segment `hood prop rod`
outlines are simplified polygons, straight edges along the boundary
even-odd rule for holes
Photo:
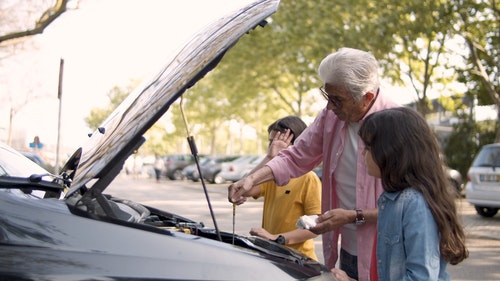
[[[194,138],[190,133],[188,123],[184,112],[183,105],[184,100],[182,95],[181,97],[180,104],[180,108],[181,114],[183,119],[187,134],[187,139],[191,152],[194,157],[195,163],[200,176],[200,178],[207,202],[210,212],[211,216],[216,232],[218,240],[222,242],[222,240],[218,226],[216,220],[211,203],[206,186],[199,164],[198,157],[198,151],[195,143]]]

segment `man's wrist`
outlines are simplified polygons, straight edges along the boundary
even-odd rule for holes
[[[366,221],[362,210],[360,209],[355,209],[356,215],[354,222],[357,225],[361,225],[365,223]]]

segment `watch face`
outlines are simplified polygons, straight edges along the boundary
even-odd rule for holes
[[[356,215],[355,222],[356,225],[360,225],[366,222],[365,221],[365,220],[362,210],[358,209],[354,210],[356,211]]]
[[[276,241],[278,244],[285,245],[285,237],[281,235],[279,235],[277,239],[276,240]]]
[[[356,220],[355,224],[357,225],[361,225],[365,223],[365,220]]]

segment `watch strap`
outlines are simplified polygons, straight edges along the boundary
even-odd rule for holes
[[[365,223],[365,218],[363,213],[361,209],[355,209],[356,213],[355,223],[356,225],[360,225]]]
[[[273,240],[279,244],[284,245],[286,244],[286,242],[285,237],[283,235],[279,235],[276,240]]]

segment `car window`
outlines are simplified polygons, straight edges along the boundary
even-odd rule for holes
[[[228,157],[223,157],[216,160],[217,163],[222,163],[232,161],[238,158],[238,156],[226,156]]]
[[[0,166],[0,177],[4,176],[8,176],[7,172],[4,170],[2,166]]]
[[[209,162],[210,162],[211,159],[209,158],[201,158],[203,159],[199,160],[199,164],[200,166],[205,164]]]
[[[48,172],[38,165],[24,156],[14,150],[8,149],[5,147],[0,147],[0,175],[4,176],[27,177],[33,174],[44,174]]]
[[[484,147],[477,156],[473,164],[473,166],[478,167],[490,167],[494,166],[496,167],[500,166],[500,146],[498,147]]]

